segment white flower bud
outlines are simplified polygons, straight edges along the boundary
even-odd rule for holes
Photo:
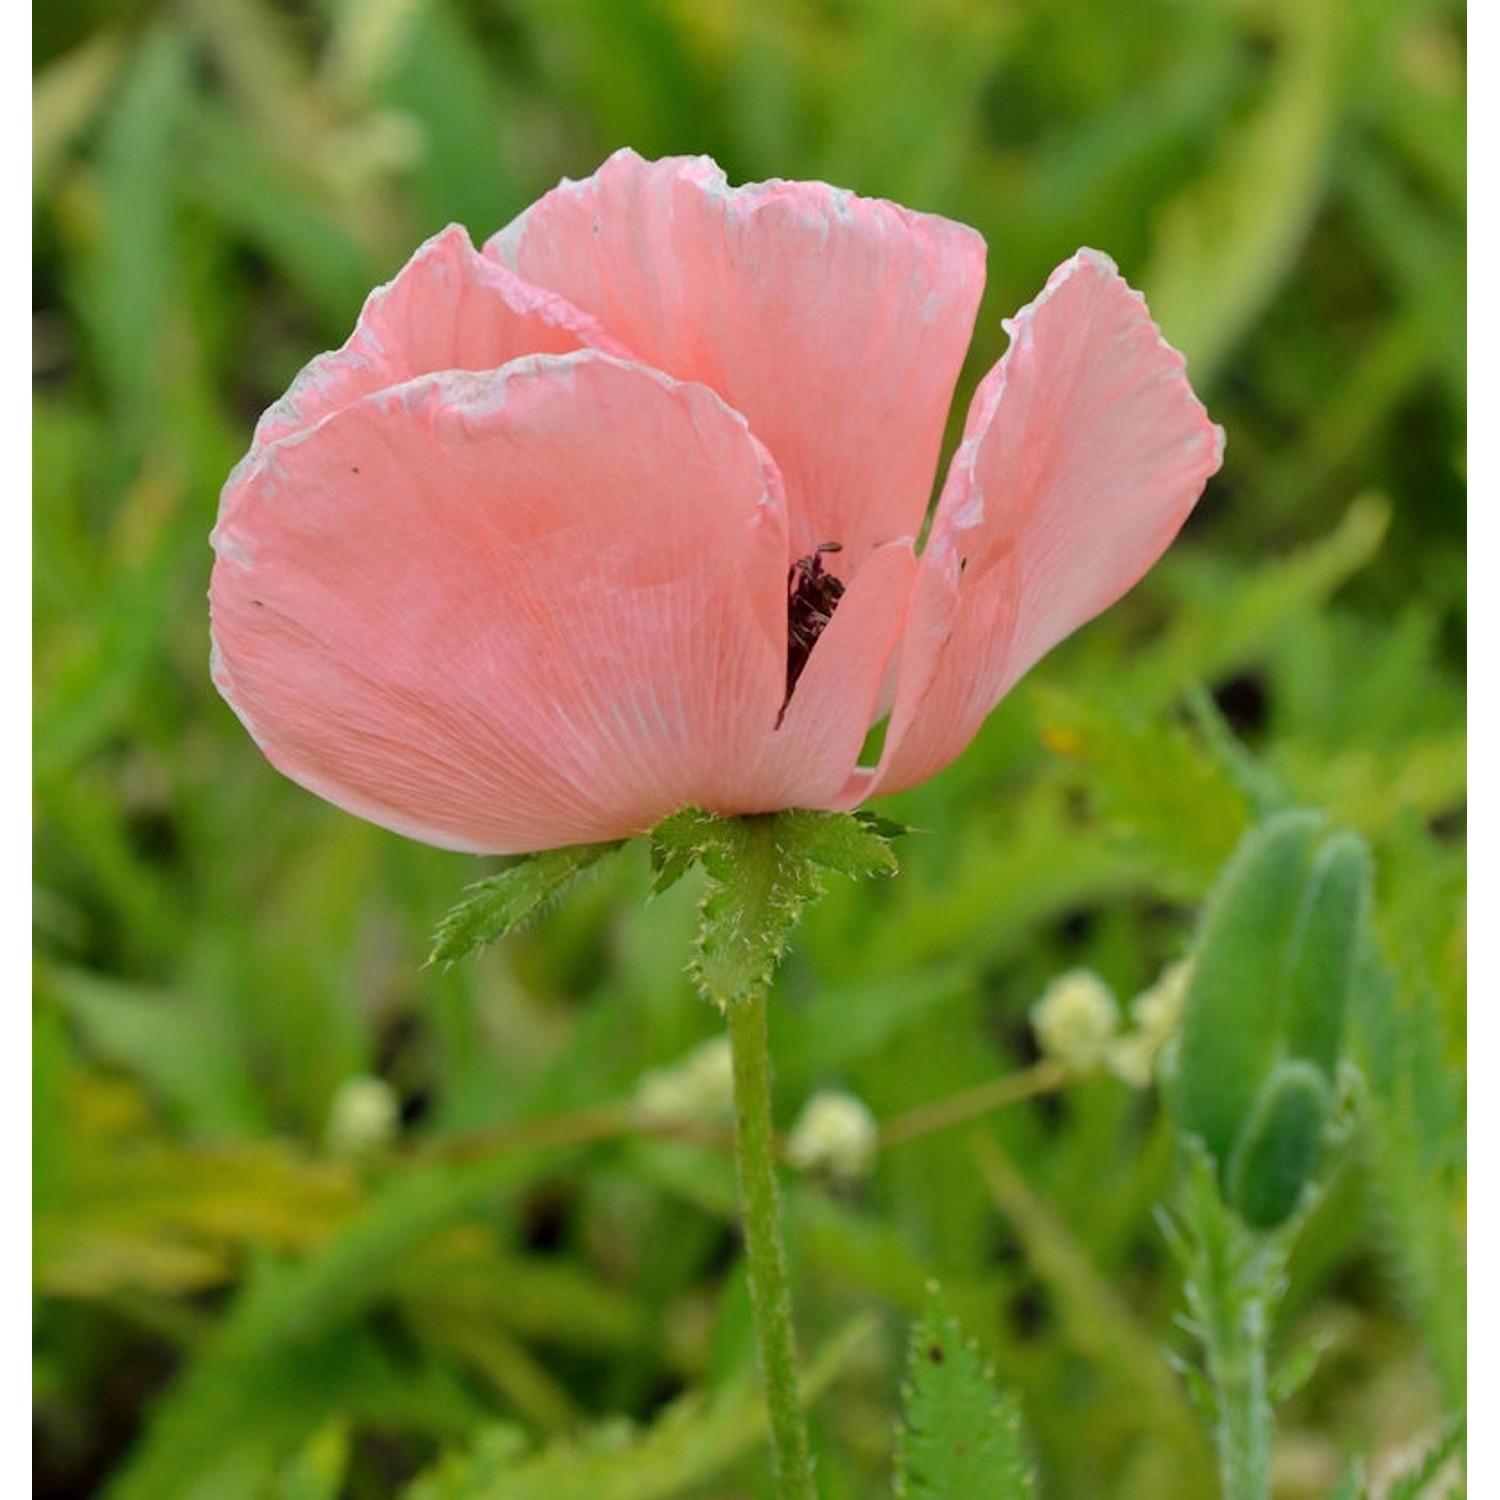
[[[867,1176],[873,1167],[878,1143],[877,1122],[862,1101],[847,1093],[827,1091],[817,1093],[809,1099],[787,1139],[786,1153],[789,1164],[802,1171],[821,1171],[841,1180],[852,1182]]]
[[[1154,983],[1131,1003],[1131,1016],[1138,1027],[1163,1041],[1175,1033],[1179,1027],[1192,974],[1192,959],[1183,959],[1165,966]]]
[[[1079,1072],[1093,1071],[1103,1064],[1119,1026],[1119,1007],[1111,990],[1098,975],[1087,969],[1073,969],[1053,979],[1029,1013],[1042,1053]]]
[[[639,1081],[635,1094],[635,1108],[650,1123],[660,1125],[680,1125],[717,1123],[733,1117],[733,1084],[732,1055],[727,1037],[716,1037],[694,1049],[670,1068],[647,1071]]]
[[[1178,1032],[1191,976],[1191,960],[1180,960],[1164,967],[1154,984],[1137,996],[1130,1006],[1134,1029],[1111,1047],[1108,1061],[1111,1071],[1124,1082],[1135,1088],[1148,1088],[1153,1080],[1157,1063],[1163,1049]]]
[[[400,1106],[396,1091],[383,1079],[368,1075],[357,1075],[344,1080],[331,1101],[325,1135],[326,1147],[331,1154],[343,1157],[359,1157],[383,1150],[396,1138],[400,1121]]]

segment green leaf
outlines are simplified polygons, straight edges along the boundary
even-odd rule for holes
[[[1420,980],[1402,985],[1371,944],[1359,977],[1360,1064],[1370,1084],[1360,1097],[1367,1175],[1385,1250],[1397,1273],[1397,1284],[1423,1332],[1447,1400],[1456,1409],[1466,1400],[1467,1347],[1466,1271],[1462,1225],[1464,1125],[1460,1082],[1443,1054],[1442,1023],[1435,994]]]
[[[1466,1420],[1460,1416],[1452,1421],[1447,1429],[1412,1466],[1406,1469],[1392,1481],[1386,1491],[1386,1500],[1426,1500],[1437,1493],[1433,1486],[1454,1458],[1464,1453],[1466,1448]]]
[[[333,1420],[312,1435],[293,1459],[282,1468],[273,1487],[272,1500],[337,1500],[344,1487],[350,1456],[350,1443],[347,1428],[341,1421]]]
[[[592,864],[622,846],[618,842],[564,847],[524,856],[506,869],[469,887],[470,895],[441,919],[428,962],[451,963],[476,949],[494,943],[536,917],[548,905],[561,897]]]
[[[1184,351],[1197,382],[1210,380],[1291,269],[1324,190],[1325,165],[1337,120],[1337,86],[1342,8],[1333,0],[1279,0],[1263,8],[1277,47],[1276,73],[1257,108],[1239,123],[1201,177],[1159,211],[1152,257],[1145,279],[1148,301],[1168,339]]]
[[[934,1288],[924,1317],[914,1331],[909,1353],[907,1387],[896,1479],[896,1494],[915,1500],[1017,1500],[1034,1495],[1035,1475],[1025,1451],[1020,1410],[1015,1400],[996,1391],[974,1346],[966,1340]]]
[[[391,68],[384,92],[387,100],[420,130],[421,148],[411,178],[412,195],[422,223],[435,227],[452,221],[468,226],[477,243],[526,204],[527,195],[515,185],[509,159],[517,151],[504,122],[502,85],[485,46],[475,41],[459,8],[445,3],[405,7],[404,33],[392,48]],[[478,138],[488,142],[485,171],[473,171],[469,153]],[[370,10],[367,4],[346,7],[351,17]]]
[[[1282,1223],[1294,1212],[1317,1166],[1331,1105],[1328,1089],[1318,1069],[1306,1061],[1290,1060],[1278,1064],[1265,1084],[1240,1135],[1228,1171],[1229,1200],[1249,1227],[1266,1232]]]
[[[764,1435],[767,1421],[760,1396],[740,1386],[706,1398],[697,1394],[678,1401],[642,1433],[620,1419],[603,1422],[578,1439],[554,1444],[537,1453],[522,1457],[513,1429],[490,1429],[468,1455],[449,1455],[405,1491],[406,1500],[667,1500],[705,1483],[752,1450]],[[871,1330],[871,1321],[861,1316],[830,1340],[801,1382],[801,1399],[810,1404],[827,1388]]]
[[[1273,1405],[1278,1405],[1289,1399],[1305,1386],[1317,1370],[1321,1360],[1335,1342],[1330,1334],[1325,1333],[1305,1340],[1290,1351],[1271,1374],[1268,1383],[1268,1396]]]
[[[164,1500],[209,1495],[237,1500],[254,1480],[337,1413],[455,1436],[478,1421],[477,1400],[444,1365],[399,1361],[359,1324],[372,1302],[390,1293],[401,1269],[422,1241],[484,1210],[557,1164],[563,1154],[551,1147],[508,1152],[468,1165],[407,1169],[315,1253],[294,1266],[268,1262],[240,1293],[211,1343],[152,1408],[149,1422],[109,1492],[110,1500]]]
[[[176,157],[191,90],[191,57],[182,32],[158,17],[123,66],[116,93],[107,110],[97,162],[101,215],[91,227],[74,281],[78,309],[88,333],[90,347],[122,427],[134,437],[149,418],[161,392],[167,346],[158,331],[169,322],[169,308],[179,281],[177,243],[171,224],[181,185],[180,173],[160,171],[160,163]]]
[[[52,187],[57,168],[74,139],[83,132],[99,112],[118,76],[125,53],[122,38],[112,28],[95,31],[89,38],[36,73],[32,94],[32,193],[35,202]]]
[[[701,993],[716,1004],[730,1005],[767,986],[804,909],[824,893],[826,871],[857,877],[894,873],[898,866],[882,823],[852,815],[798,810],[739,818],[723,818],[690,807],[661,822],[651,833],[655,892],[664,891],[697,863],[708,875],[690,972]]]
[[[1131,668],[1131,692],[1143,704],[1166,702],[1203,681],[1211,681],[1255,661],[1275,638],[1325,604],[1329,597],[1377,556],[1391,521],[1391,505],[1383,496],[1367,492],[1352,501],[1339,525],[1326,535],[1279,557],[1274,567],[1260,566],[1247,574],[1209,556],[1176,556],[1162,572],[1162,583],[1175,591],[1176,607],[1172,623]]]
[[[1174,1208],[1160,1215],[1161,1228],[1181,1269],[1188,1316],[1177,1321],[1202,1347],[1201,1377],[1191,1383],[1213,1419],[1223,1494],[1227,1497],[1269,1496],[1273,1422],[1267,1359],[1268,1334],[1286,1284],[1285,1267],[1290,1245],[1289,1235],[1254,1235],[1222,1199],[1214,1164],[1198,1140],[1186,1141]]]
[[[1233,850],[1247,823],[1247,800],[1228,768],[1165,709],[1142,711],[1127,694],[1108,694],[1091,687],[1072,691],[1048,685],[1031,689],[1039,710],[1044,741],[1054,753],[1078,765],[1089,799],[1115,837],[1150,858],[1164,880],[1178,886],[1183,896],[1196,901]]]
[[[683,877],[702,857],[706,849],[717,836],[716,827],[721,821],[712,814],[696,808],[685,808],[674,814],[656,826],[650,833],[650,853],[653,876],[653,894],[663,893]]]
[[[78,969],[59,967],[47,975],[63,1009],[93,1052],[111,1063],[126,1068],[156,1092],[179,1116],[189,1131],[224,1135],[262,1132],[267,1123],[227,1018],[205,1009],[192,1009],[182,996],[118,982]]]
[[[1355,1459],[1330,1495],[1328,1500],[1368,1500],[1369,1490],[1366,1482],[1363,1461]]]
[[[888,841],[893,831],[905,832],[901,825],[872,817],[794,811],[779,815],[778,835],[785,849],[796,850],[813,863],[856,879],[895,873],[899,867]]]

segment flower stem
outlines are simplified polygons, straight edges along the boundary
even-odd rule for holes
[[[1211,1246],[1208,1275],[1204,1278],[1202,1308],[1208,1372],[1218,1413],[1215,1436],[1218,1449],[1224,1500],[1266,1500],[1270,1493],[1270,1455],[1273,1419],[1268,1390],[1267,1353],[1267,1303],[1273,1292],[1260,1255],[1246,1243],[1233,1246]],[[1216,1257],[1212,1251],[1230,1249],[1230,1256]]]
[[[1190,1157],[1181,1185],[1177,1217],[1163,1221],[1184,1273],[1184,1290],[1190,1316],[1187,1324],[1202,1344],[1208,1390],[1212,1403],[1223,1500],[1266,1500],[1269,1495],[1273,1419],[1268,1374],[1270,1318],[1284,1291],[1289,1232],[1261,1236],[1246,1228],[1220,1197],[1213,1169],[1200,1149]]]
[[[798,1396],[797,1364],[788,1278],[782,1239],[772,1123],[765,987],[761,987],[726,1008],[733,1059],[737,1158],[751,1299],[771,1436],[774,1484],[778,1500],[816,1500],[808,1436]]]

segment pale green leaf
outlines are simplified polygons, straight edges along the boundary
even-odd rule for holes
[[[908,1361],[908,1377],[896,1481],[896,1494],[915,1500],[1025,1500],[1034,1494],[1035,1474],[1026,1452],[1018,1403],[996,1390],[978,1355],[934,1289],[925,1315],[913,1332]]]
[[[564,894],[589,867],[621,846],[617,842],[571,846],[527,855],[497,874],[472,885],[465,900],[450,911],[439,924],[429,962],[450,963],[477,949],[492,944],[527,923]]]

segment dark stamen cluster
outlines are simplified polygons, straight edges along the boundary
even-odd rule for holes
[[[844,583],[823,569],[822,554],[841,551],[840,542],[822,543],[810,554],[793,563],[788,574],[788,625],[786,693],[777,721],[779,727],[796,684],[820,635],[827,626],[844,592]]]

